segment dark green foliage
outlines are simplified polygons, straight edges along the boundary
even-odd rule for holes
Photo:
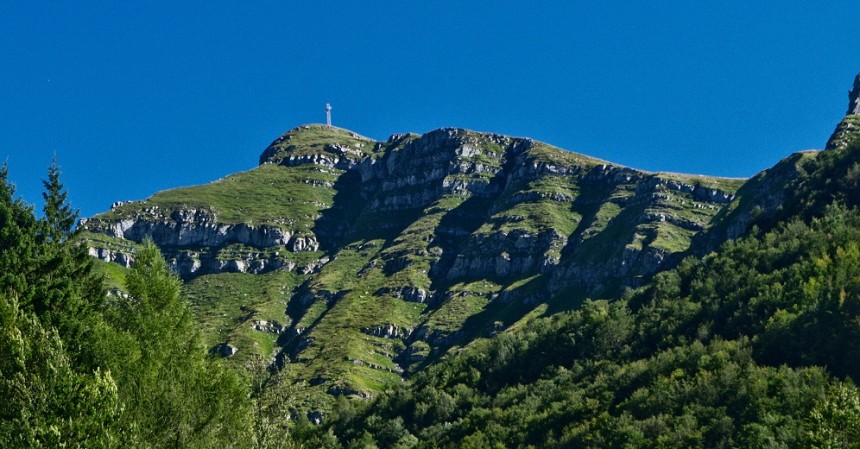
[[[8,182],[8,170],[5,164],[0,169],[0,284],[6,292],[15,295],[25,304],[30,302],[33,296],[32,289],[28,282],[36,265],[37,251],[36,242],[37,224],[32,208],[19,199],[14,198],[15,190],[13,185]]]
[[[0,447],[120,447],[126,444],[128,433],[118,423],[121,407],[114,382],[109,372],[100,368],[93,355],[93,329],[101,323],[96,311],[104,295],[99,278],[90,273],[90,260],[74,245],[47,235],[68,235],[35,218],[31,207],[14,198],[14,188],[8,181],[8,172],[5,166],[0,169],[0,347],[0,397],[3,403],[0,423]],[[53,183],[59,186],[59,177],[52,176]]]
[[[44,221],[47,226],[45,232],[49,239],[55,241],[62,241],[68,238],[78,217],[77,211],[73,210],[67,201],[68,194],[60,180],[60,169],[55,156],[48,171],[48,179],[42,181],[45,189],[43,196],[45,202],[43,207],[44,215]]]
[[[68,349],[74,362],[85,365],[90,369],[95,368],[90,351],[93,343],[91,332],[99,318],[95,313],[101,306],[105,294],[101,277],[93,272],[93,261],[77,243],[68,240],[76,215],[66,203],[66,195],[59,178],[59,170],[55,162],[49,170],[49,181],[45,182],[45,218],[36,220],[32,208],[19,199],[14,199],[14,187],[8,183],[6,167],[0,168],[0,285],[5,293],[16,296],[23,309],[33,312],[42,322],[46,329],[56,328]]]
[[[860,378],[860,353],[851,345],[839,345],[840,341],[857,341],[860,330],[855,322],[860,313],[860,277],[860,252],[856,243],[860,237],[860,216],[855,212],[832,206],[821,219],[815,219],[808,225],[800,221],[793,221],[759,237],[747,238],[727,244],[720,253],[707,257],[702,262],[686,262],[674,272],[661,274],[652,286],[634,299],[632,304],[641,315],[649,317],[640,337],[645,350],[649,351],[696,339],[707,339],[716,336],[733,339],[743,335],[757,336],[752,345],[759,361],[775,365],[785,363],[795,366],[816,365],[825,366],[835,375]]]
[[[8,448],[67,447],[104,448],[124,446],[124,432],[117,424],[121,411],[116,385],[109,372],[99,370],[89,373],[76,371],[56,331],[44,328],[38,319],[19,308],[16,300],[0,293],[0,369],[0,396],[4,405],[0,408],[0,447]]]
[[[817,153],[814,158],[799,158],[799,170],[802,175],[781,185],[786,191],[787,195],[782,205],[765,219],[758,220],[757,225],[766,230],[777,224],[796,217],[808,222],[811,218],[822,216],[829,205],[838,204],[851,208],[860,206],[860,149],[860,140],[855,140],[840,148]]]

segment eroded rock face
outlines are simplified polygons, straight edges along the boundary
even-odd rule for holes
[[[422,288],[416,287],[404,287],[401,291],[402,298],[407,301],[421,303],[425,303],[430,299],[430,295],[428,291]]]
[[[847,110],[846,115],[860,115],[860,73],[855,78],[853,86],[848,95],[849,99],[848,112]]]
[[[469,159],[479,154],[491,158],[501,159],[504,154],[488,153],[462,129],[446,128],[431,132],[388,151],[377,157],[364,159],[357,167],[361,180],[363,196],[368,199],[368,209],[379,212],[425,207],[445,194],[461,194],[482,197],[496,195],[502,186],[489,182],[499,171],[499,167]],[[488,139],[498,145],[509,146],[511,138],[489,134]],[[389,142],[398,142],[401,137],[393,135]]]
[[[335,168],[343,170],[347,170],[353,167],[357,162],[353,159],[344,157],[340,157],[332,155],[318,154],[306,155],[290,156],[284,159],[280,164],[287,166],[296,166],[310,164],[318,165],[330,168]]]
[[[83,225],[86,230],[137,242],[150,238],[160,247],[181,247],[198,246],[215,247],[235,243],[261,248],[288,244],[293,236],[287,231],[267,225],[251,226],[243,223],[231,224],[218,223],[216,215],[210,211],[193,209],[179,209],[168,212],[169,214],[157,212],[151,216],[140,216],[109,222],[90,220]]]
[[[704,187],[700,185],[695,185],[673,180],[667,180],[656,177],[650,177],[637,185],[637,193],[647,192],[664,191],[669,193],[678,192],[690,194],[695,200],[717,204],[726,204],[734,200],[735,194],[731,192],[727,192],[717,189]]]
[[[299,269],[306,273],[313,273],[325,262],[318,261],[299,268],[285,256],[287,252],[318,251],[320,245],[315,235],[297,235],[275,226],[220,223],[212,211],[195,209],[181,209],[165,212],[153,206],[134,218],[106,221],[98,219],[82,221],[80,226],[86,230],[137,243],[150,239],[161,249],[174,271],[182,277],[187,278],[199,275],[226,272],[236,272],[257,274],[283,268],[290,270]],[[134,259],[133,251],[91,246],[89,254],[108,262],[114,262],[129,268]],[[225,258],[218,250],[232,243],[260,249],[260,251],[244,250]]]
[[[509,233],[503,232],[474,236],[465,251],[456,258],[453,265],[446,275],[450,281],[464,277],[516,277],[529,272],[546,272],[559,262],[558,252],[566,243],[568,237],[554,230],[535,233],[518,230]]]
[[[124,252],[120,250],[114,250],[106,248],[94,248],[92,247],[88,249],[89,255],[107,262],[111,262],[116,263],[126,268],[129,268],[133,262],[133,254],[130,252]]]
[[[282,324],[277,321],[253,320],[251,324],[251,328],[257,331],[276,334],[279,334],[285,330],[285,328]]]
[[[852,88],[848,91],[848,108],[845,116],[840,122],[829,138],[827,143],[824,149],[840,149],[846,147],[860,135],[860,73],[855,78]]]
[[[376,326],[363,328],[361,330],[366,334],[378,337],[387,338],[407,338],[412,333],[412,329],[405,329],[393,324],[385,324]]]

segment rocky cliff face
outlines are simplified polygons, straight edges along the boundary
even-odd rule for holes
[[[856,115],[860,114],[860,73],[855,78],[852,89],[848,91],[849,101],[848,109],[845,115]]]
[[[210,210],[183,208],[164,211],[158,206],[152,206],[143,210],[141,214],[112,221],[98,220],[89,220],[82,222],[82,227],[88,231],[117,239],[141,243],[148,238],[161,248],[177,273],[184,278],[222,272],[237,272],[260,273],[282,268],[295,269],[295,263],[281,256],[280,252],[318,251],[319,244],[313,235],[307,236],[295,235],[288,230],[269,225],[254,226],[242,223],[232,224],[220,223],[215,213]],[[133,247],[125,250],[91,246],[90,255],[129,267],[133,260]],[[219,254],[219,250],[226,250],[223,254]],[[314,268],[303,267],[308,271]]]
[[[837,126],[827,143],[826,149],[844,148],[848,143],[858,136],[860,136],[860,73],[855,78],[852,89],[848,93],[848,109],[844,118]]]

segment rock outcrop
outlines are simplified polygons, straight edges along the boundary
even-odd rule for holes
[[[845,115],[860,115],[860,73],[855,78],[854,83],[852,89],[848,92],[849,100],[848,109]]]
[[[81,224],[83,230],[137,243],[150,239],[161,248],[173,268],[180,276],[187,278],[198,275],[225,272],[261,273],[282,268],[293,270],[297,265],[285,256],[288,252],[317,251],[320,245],[314,235],[297,235],[277,227],[267,225],[227,224],[218,222],[216,215],[212,211],[193,209],[176,209],[164,212],[157,206],[151,206],[144,214],[112,221],[93,219]],[[92,256],[128,267],[134,261],[133,249],[115,249],[93,246],[88,250]],[[235,248],[223,253],[218,251],[231,245],[240,245],[246,248]]]
[[[89,220],[82,225],[85,230],[136,242],[149,238],[160,247],[216,247],[236,243],[262,248],[281,245],[286,247],[293,239],[293,246],[296,241],[289,232],[275,227],[265,225],[257,226],[250,226],[243,223],[235,224],[219,223],[216,216],[212,211],[193,209],[178,209],[163,211],[157,206],[153,206],[133,218],[126,218],[113,221]]]
[[[844,148],[852,141],[860,137],[860,73],[855,78],[852,88],[848,93],[848,108],[845,116],[839,123],[826,144],[826,149]]]
[[[210,353],[224,357],[231,357],[237,353],[238,349],[234,346],[226,342],[224,342],[216,345],[210,349]]]

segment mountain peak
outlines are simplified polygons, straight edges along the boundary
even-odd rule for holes
[[[849,92],[849,102],[848,109],[845,115],[860,115],[860,73],[858,73],[855,78],[854,83],[852,88]]]
[[[837,126],[828,141],[825,148],[830,149],[844,148],[852,141],[860,136],[860,73],[855,78],[853,85],[848,94],[849,100],[848,109],[844,118]]]
[[[321,155],[332,151],[339,153],[341,148],[345,148],[351,152],[356,153],[355,157],[360,157],[360,154],[372,152],[376,142],[374,140],[346,129],[322,124],[304,124],[296,127],[288,131],[276,139],[264,150],[259,159],[259,164],[270,163],[281,163],[285,158],[294,157]]]

